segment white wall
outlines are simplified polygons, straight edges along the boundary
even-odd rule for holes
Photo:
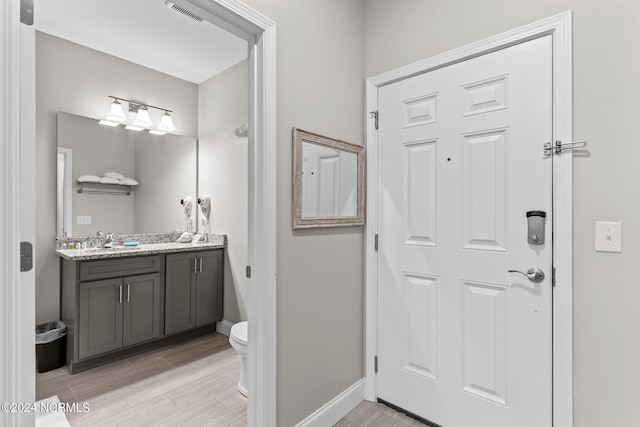
[[[640,407],[637,401],[640,378],[640,340],[635,336],[640,327],[640,288],[637,284],[636,266],[640,257],[640,217],[638,161],[640,157],[640,76],[640,58],[637,47],[640,36],[640,2],[621,0],[606,2],[595,0],[542,0],[531,2],[507,0],[484,0],[433,1],[419,0],[366,0],[366,75],[370,76],[405,65],[566,10],[574,10],[574,138],[588,140],[590,156],[574,158],[574,319],[575,427],[640,425]],[[598,220],[623,221],[623,254],[598,253],[594,252],[594,223]]]
[[[60,111],[90,117],[103,117],[108,112],[109,102],[108,94],[173,109],[173,120],[180,134],[197,136],[197,85],[167,75],[43,33],[36,33],[36,89],[37,93],[36,138],[36,209],[37,213],[36,234],[37,244],[35,249],[36,265],[36,322],[39,323],[59,318],[59,259],[55,254],[56,220],[56,112]],[[154,111],[149,111],[156,124],[159,119]]]
[[[234,323],[247,319],[247,280],[245,274],[245,268],[248,263],[248,139],[235,136],[233,130],[248,121],[248,64],[245,60],[200,84],[198,89],[199,109],[199,195],[210,195],[212,204],[211,220],[211,228],[214,233],[226,234],[228,240],[227,253],[225,258],[224,319]]]
[[[352,227],[333,229],[292,231],[291,205],[292,193],[292,127],[296,127],[356,144],[364,145],[364,2],[360,0],[245,0],[247,4],[274,20],[277,26],[277,329],[277,426],[293,426],[363,377],[363,292],[364,274],[363,227]]]

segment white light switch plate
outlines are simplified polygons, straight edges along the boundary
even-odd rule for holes
[[[92,223],[92,217],[90,216],[77,216],[77,224],[80,225],[91,225]]]
[[[599,252],[611,252],[620,253],[622,252],[621,247],[622,234],[621,229],[621,222],[596,222],[595,237],[595,250]]]

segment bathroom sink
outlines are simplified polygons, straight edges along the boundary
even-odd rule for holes
[[[131,247],[119,246],[115,246],[117,247],[105,248],[97,247],[84,249],[86,250],[84,251],[91,252],[116,252],[133,251],[140,250],[140,246]]]

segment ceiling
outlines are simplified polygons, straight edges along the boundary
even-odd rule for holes
[[[193,83],[198,84],[247,58],[247,42],[208,22],[197,22],[165,6],[164,0],[36,0],[34,27],[40,31],[98,50]]]

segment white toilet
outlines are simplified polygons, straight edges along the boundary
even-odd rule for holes
[[[248,334],[248,322],[246,321],[235,323],[232,327],[230,333],[229,341],[232,347],[242,356],[240,378],[238,384],[238,389],[240,393],[246,397],[248,392],[246,380],[247,376],[247,361],[248,340],[247,342]]]

